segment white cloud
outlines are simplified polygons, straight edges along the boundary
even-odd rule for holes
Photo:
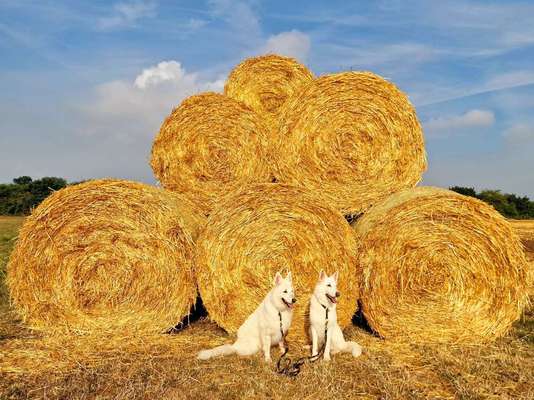
[[[183,79],[185,75],[185,72],[180,63],[176,61],[162,61],[156,66],[144,69],[141,74],[137,76],[134,82],[135,86],[141,89],[145,89],[151,86],[155,86],[163,82],[170,81],[179,81]]]
[[[205,20],[196,18],[190,18],[186,24],[185,23],[185,28],[189,29],[190,30],[196,30],[201,28],[207,25],[209,21]]]
[[[531,32],[524,32],[526,31],[518,32],[508,32],[504,34],[501,40],[503,44],[513,48],[521,47],[530,45],[534,43],[534,30],[531,30]]]
[[[101,18],[97,22],[97,27],[101,30],[109,30],[130,27],[134,25],[140,19],[156,16],[156,3],[149,1],[135,1],[126,3],[127,2],[116,3],[114,6],[114,11],[113,15]]]
[[[531,17],[534,12],[534,5],[527,2],[483,2],[449,1],[447,2],[432,2],[428,7],[423,7],[424,13],[422,17],[433,25],[462,38],[465,42],[473,44],[480,49],[480,45],[484,43],[487,51],[503,54],[509,51],[534,43],[534,28]],[[481,51],[480,55],[485,55]]]
[[[325,54],[325,63],[330,69],[343,70],[347,69],[366,70],[379,70],[388,71],[388,76],[401,72],[413,74],[413,70],[420,65],[437,59],[441,55],[442,51],[431,46],[419,43],[409,42],[403,42],[388,44],[374,44],[362,41],[353,41],[350,46],[337,44],[327,43],[319,44]]]
[[[201,78],[197,72],[187,72],[178,61],[171,60],[161,62],[154,66],[144,70],[132,81],[118,80],[104,83],[99,85],[95,88],[94,95],[90,102],[81,108],[86,120],[82,126],[86,126],[83,134],[97,134],[101,132],[111,132],[128,140],[128,136],[143,135],[153,136],[162,122],[165,116],[185,98],[196,93],[207,91],[222,91],[224,84],[224,79],[207,80]]]
[[[419,102],[418,106],[427,106],[453,100],[457,100],[468,97],[485,93],[495,92],[512,88],[534,84],[534,70],[519,70],[501,73],[490,76],[480,84],[472,85],[465,83],[460,86],[439,86],[434,83],[423,88],[426,94],[418,94],[417,99]],[[422,92],[421,88],[419,91]]]
[[[521,70],[517,71],[513,71],[500,74],[494,76],[489,79],[487,85],[489,90],[496,90],[508,88],[530,84],[534,84],[534,70]]]
[[[260,52],[261,54],[273,53],[293,57],[303,62],[306,61],[311,45],[309,36],[297,30],[291,30],[293,31],[284,32],[270,36],[267,40],[264,46],[261,47]]]
[[[534,125],[529,125],[522,123],[518,123],[513,125],[509,128],[504,131],[503,136],[508,144],[513,145],[534,144]]]
[[[221,19],[238,32],[245,35],[244,38],[247,39],[250,37],[257,37],[261,32],[260,22],[249,1],[243,0],[209,0],[208,5],[210,8],[210,12],[213,17]]]
[[[368,66],[373,66],[391,63],[396,63],[400,61],[412,64],[427,62],[435,58],[438,51],[435,49],[429,46],[417,43],[398,43],[389,45],[381,46],[374,48],[369,48],[356,51],[356,59],[358,63]]]
[[[495,121],[495,117],[493,112],[488,110],[481,110],[473,109],[461,115],[433,118],[424,123],[425,132],[438,136],[446,136],[454,134],[458,131],[467,129],[468,128],[473,128],[488,127],[493,125]]]

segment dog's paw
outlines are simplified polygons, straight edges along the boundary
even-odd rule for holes
[[[264,361],[267,363],[271,363],[272,361],[271,357],[264,357]]]
[[[324,361],[326,362],[330,362],[331,361],[331,357],[329,355],[325,355],[324,357]]]
[[[197,359],[200,360],[208,360],[210,358],[209,355],[209,351],[205,350],[201,350],[197,355]]]

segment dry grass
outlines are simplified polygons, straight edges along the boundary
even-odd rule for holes
[[[109,398],[133,400],[140,399],[213,399],[270,398],[277,399],[348,398],[377,399],[507,399],[529,400],[534,398],[534,314],[531,310],[523,319],[515,324],[510,334],[489,345],[478,346],[456,345],[414,345],[384,341],[355,326],[348,328],[346,335],[366,346],[363,356],[355,360],[348,355],[335,356],[330,365],[321,362],[305,368],[299,377],[291,379],[276,374],[257,357],[241,359],[233,356],[202,363],[194,359],[196,351],[204,347],[228,342],[232,339],[211,323],[198,321],[176,335],[137,337],[110,342],[106,337],[97,346],[82,337],[72,340],[67,337],[57,343],[28,330],[11,314],[1,314],[0,327],[0,399],[68,399]],[[0,259],[5,260],[12,243],[13,229],[22,219],[0,218],[0,236],[7,245],[0,248]]]
[[[172,327],[188,314],[196,299],[196,287],[193,275],[192,261],[194,250],[194,239],[205,222],[200,210],[181,196],[148,185],[119,180],[96,180],[68,187],[54,193],[41,203],[25,221],[7,267],[7,282],[15,309],[28,325],[36,329],[90,331],[94,330],[143,329],[158,331]]]
[[[0,363],[0,396],[7,398],[63,398],[67,399],[100,398],[134,399],[153,398],[184,399],[236,399],[245,398],[304,399],[311,398],[452,399],[531,399],[534,394],[534,350],[531,337],[520,337],[518,332],[490,346],[425,346],[384,342],[355,327],[348,328],[345,335],[365,345],[365,353],[355,361],[348,355],[339,355],[330,363],[319,362],[304,368],[302,374],[293,379],[278,375],[258,357],[240,358],[234,356],[203,362],[195,360],[195,354],[200,348],[228,342],[229,338],[211,323],[197,322],[177,335],[157,337],[131,338],[109,342],[109,338],[102,338],[99,344],[94,339],[80,338],[73,340],[66,338],[59,342],[36,338],[0,341],[5,357]]]
[[[362,298],[363,311],[373,329],[385,338],[408,337],[417,342],[480,343],[494,340],[506,333],[514,322],[518,320],[528,302],[528,295],[532,279],[519,238],[513,231],[511,225],[492,207],[479,200],[444,189],[428,187],[419,187],[398,192],[372,208],[354,224],[358,242],[357,256],[363,269]]]
[[[534,220],[509,220],[517,234],[520,236],[523,241],[534,241]]]
[[[309,70],[294,59],[277,55],[266,55],[247,59],[234,68],[230,74],[225,85],[225,94],[244,103],[258,113],[268,123],[274,134],[278,134],[280,109],[288,98],[292,96],[299,88],[313,80],[313,75]]]
[[[155,175],[165,188],[187,196],[208,214],[217,202],[218,198],[233,189],[248,183],[272,181],[272,173],[268,163],[268,150],[270,132],[268,127],[261,117],[241,102],[218,93],[204,93],[186,98],[165,120],[153,143],[151,165]]]
[[[367,72],[343,72],[319,77],[309,84],[304,86],[281,107],[281,126],[277,149],[273,154],[275,162],[275,175],[279,182],[300,185],[323,194],[333,207],[347,214],[357,213],[366,209],[381,199],[401,189],[414,186],[420,181],[427,164],[422,130],[414,109],[406,95],[393,84],[374,74]]]
[[[338,320],[341,326],[348,325],[357,307],[359,287],[358,275],[353,272],[356,261],[352,251],[356,245],[353,233],[341,214],[326,205],[323,198],[300,187],[271,183],[252,185],[228,194],[209,218],[206,228],[201,234],[197,243],[196,272],[201,296],[212,320],[229,332],[234,333],[272,287],[272,279],[277,271],[291,270],[298,301],[293,317],[292,328],[289,333],[289,341],[297,340],[306,341],[308,330],[305,323],[309,300],[321,269],[331,274],[338,270],[340,275],[338,288],[342,293],[337,308]]]
[[[521,238],[532,273],[534,274],[534,220],[509,220],[513,227],[516,232]],[[530,289],[530,296],[534,299],[534,285],[532,285]]]
[[[510,222],[517,233],[520,237],[527,252],[527,257],[531,263],[531,264],[534,269],[534,220],[510,220]]]
[[[8,293],[7,288],[4,284],[5,278],[5,268],[19,229],[24,220],[24,217],[16,217],[0,216],[0,316],[4,315],[7,311],[8,297]]]

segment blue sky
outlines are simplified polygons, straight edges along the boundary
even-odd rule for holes
[[[204,90],[220,90],[230,69],[245,57],[274,51],[296,57],[319,75],[344,70],[371,70],[395,82],[413,101],[425,131],[430,166],[423,183],[442,186],[459,185],[500,189],[534,197],[534,2],[504,1],[290,1],[149,1],[46,1],[0,0],[0,183],[20,175],[43,176],[63,176],[71,180],[110,176],[154,182],[148,163],[151,142],[164,117],[186,96]]]

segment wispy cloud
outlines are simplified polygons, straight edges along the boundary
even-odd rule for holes
[[[35,54],[42,58],[52,62],[64,68],[69,68],[68,64],[64,59],[64,58],[56,54],[52,51],[46,49],[46,40],[42,35],[38,35],[30,31],[17,29],[11,27],[0,22],[0,38],[6,38],[10,41],[16,43],[17,46],[21,46],[31,50]],[[0,39],[0,44],[3,42]]]
[[[311,45],[309,36],[297,30],[291,30],[293,31],[283,32],[269,37],[264,45],[260,48],[259,53],[263,54],[274,53],[296,58],[302,62],[306,61]]]
[[[408,42],[381,44],[370,44],[362,41],[358,41],[349,46],[345,45],[336,45],[330,46],[339,57],[336,62],[338,63],[342,62],[345,67],[349,66],[357,69],[396,65],[405,67],[430,61],[435,59],[439,53],[439,50],[430,46],[420,43]]]
[[[112,15],[100,18],[97,22],[97,28],[101,30],[110,30],[133,27],[139,20],[156,16],[157,4],[151,1],[135,1],[133,2],[126,2],[116,3],[113,7],[114,10]]]
[[[254,38],[260,35],[261,33],[260,19],[254,10],[251,2],[244,0],[209,0],[208,5],[212,16],[222,20],[235,31],[243,35],[245,39],[248,38]]]
[[[485,80],[476,84],[469,82],[462,81],[460,85],[440,87],[438,83],[432,82],[432,95],[417,94],[419,101],[418,106],[428,106],[450,101],[457,100],[481,94],[497,92],[505,90],[534,84],[534,70],[520,70],[494,74],[490,76]]]
[[[190,18],[185,25],[185,28],[189,30],[196,30],[201,28],[207,25],[208,21],[204,19],[194,18]]]
[[[516,123],[504,131],[503,135],[508,145],[517,145],[534,144],[534,125],[530,125],[523,123]]]
[[[532,70],[526,70],[512,71],[498,74],[490,78],[487,83],[488,90],[497,90],[526,85],[534,84],[534,69]]]
[[[443,117],[433,118],[424,123],[425,132],[430,135],[443,137],[457,134],[469,128],[491,127],[495,122],[495,117],[493,112],[489,110],[479,110],[475,109],[466,112],[461,115],[456,115]]]
[[[479,2],[460,0],[443,2],[425,2],[420,9],[428,24],[443,30],[448,30],[452,37],[465,40],[468,48],[480,44],[488,50],[499,51],[503,53],[521,47],[532,44],[534,37],[534,27],[532,23],[532,15],[534,15],[534,5],[526,2]]]

